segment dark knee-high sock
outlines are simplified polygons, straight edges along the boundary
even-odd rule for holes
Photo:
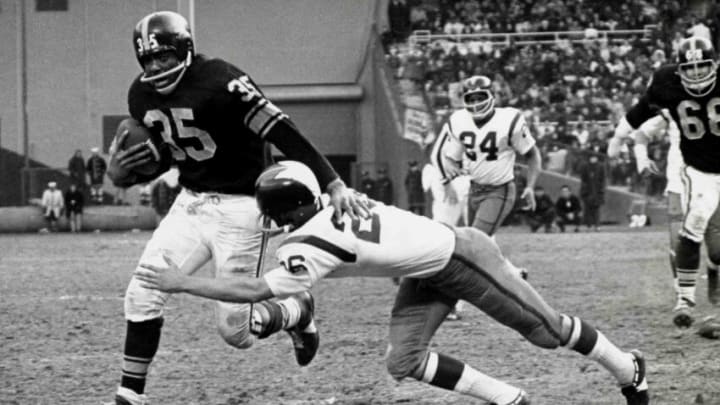
[[[678,296],[693,304],[695,303],[695,292],[700,263],[700,244],[681,235],[675,250],[678,281]]]
[[[163,321],[162,317],[142,322],[134,322],[128,321],[126,335],[122,371],[121,386],[132,390],[139,394],[143,394],[145,386],[147,371],[152,360],[158,349]]]
[[[462,362],[451,357],[433,352],[428,352],[421,370],[417,371],[413,377],[419,380],[444,389],[451,390],[484,400],[489,402],[502,404],[513,403],[521,397],[523,393],[520,389],[516,388],[483,373]]]

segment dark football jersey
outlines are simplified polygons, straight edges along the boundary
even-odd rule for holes
[[[220,59],[210,59],[198,54],[174,91],[168,95],[161,95],[148,83],[141,83],[138,77],[131,85],[128,96],[129,111],[132,117],[144,123],[153,133],[154,141],[168,145],[180,173],[179,182],[188,189],[200,192],[214,192],[254,195],[254,182],[267,164],[268,144],[262,139],[279,120],[289,119],[273,103],[266,99],[248,75],[231,64]]]
[[[637,128],[645,121],[658,114],[661,109],[667,109],[681,132],[680,148],[686,164],[698,170],[709,173],[720,173],[720,86],[716,85],[708,94],[702,97],[694,97],[688,94],[683,87],[675,65],[666,65],[656,71],[646,92],[639,101],[626,115],[627,120],[633,128]]]

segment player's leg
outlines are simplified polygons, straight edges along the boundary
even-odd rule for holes
[[[718,206],[718,202],[720,198],[716,176],[707,174],[686,166],[682,172],[682,178],[684,189],[682,202],[685,206],[685,212],[676,248],[676,263],[678,279],[678,300],[673,312],[673,322],[679,327],[689,327],[693,322],[692,309],[695,305],[695,292],[700,263],[700,247],[709,221]]]
[[[712,304],[717,306],[720,302],[720,293],[718,277],[718,271],[720,267],[720,207],[718,207],[710,219],[706,230],[704,239],[706,244],[708,255],[707,272],[708,294],[708,301]]]
[[[491,236],[495,233],[512,209],[514,205],[516,193],[515,185],[512,181],[503,185],[487,190],[487,191],[475,189],[477,186],[473,185],[471,188],[470,202],[470,208],[473,214],[470,218],[472,222],[472,226],[482,231]]]
[[[452,260],[445,269],[427,279],[428,283],[449,296],[466,300],[499,322],[517,331],[532,343],[540,347],[552,349],[563,346],[578,352],[602,365],[616,378],[630,404],[647,404],[647,385],[644,375],[644,361],[641,355],[622,351],[612,343],[600,332],[582,320],[562,314],[551,308],[532,287],[518,276],[511,263],[506,260],[495,243],[486,235],[468,228],[456,229],[457,237],[455,253]]]
[[[254,335],[264,338],[280,330],[287,330],[293,339],[298,362],[302,365],[309,363],[317,349],[317,333],[312,317],[314,305],[308,292],[277,301],[266,301],[255,305],[220,302],[216,302],[216,317],[218,330],[223,339],[229,344],[237,348],[247,348],[253,344]],[[210,241],[218,277],[225,277],[254,275],[259,258],[262,235],[259,220],[260,216],[255,199],[248,196],[219,199],[214,206],[207,206],[217,218],[217,227],[210,233],[213,235]],[[251,331],[251,318],[256,329]]]
[[[679,236],[679,232],[682,226],[683,215],[682,206],[682,195],[679,193],[669,191],[667,195],[668,212],[669,246],[669,261],[673,279],[673,284],[676,295],[679,295],[679,289],[677,271],[676,265],[675,252],[678,242]]]
[[[405,278],[401,282],[391,314],[389,338],[390,342],[386,362],[389,373],[397,380],[409,377],[442,388],[458,392],[498,404],[520,404],[524,393],[519,389],[486,375],[464,363],[449,356],[428,350],[429,343],[437,329],[450,311],[456,300],[442,294],[427,285],[424,281],[419,279]]]
[[[159,346],[165,302],[170,295],[157,291],[141,287],[139,281],[133,277],[129,284],[125,297],[126,332],[122,370],[122,377],[116,400],[118,404],[127,403],[134,404],[141,403],[148,369]],[[187,193],[180,193],[170,213],[158,226],[140,258],[139,263],[149,263],[162,266],[166,265],[163,255],[167,256],[180,267],[182,271],[189,274],[195,271],[209,260],[211,252],[204,243],[199,229],[197,216],[189,214],[186,210],[192,199]]]

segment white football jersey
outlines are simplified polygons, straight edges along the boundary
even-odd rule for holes
[[[333,222],[333,208],[325,208],[302,226],[290,234],[277,250],[276,254],[282,266],[265,274],[264,278],[275,296],[283,297],[307,290],[323,277],[427,277],[442,269],[448,262],[455,248],[455,234],[449,227],[421,216],[390,206],[379,203],[371,209],[371,218],[352,221],[346,214],[342,225]]]
[[[676,124],[664,108],[661,113],[643,123],[638,130],[643,132],[649,139],[659,139],[667,133],[669,137],[670,143],[667,158],[666,176],[667,180],[666,192],[682,193],[683,187],[681,176],[681,172],[684,165],[684,161],[680,149],[680,131]],[[635,135],[634,131],[631,135]]]
[[[525,154],[535,145],[535,141],[520,110],[509,107],[498,107],[491,118],[478,126],[469,111],[462,109],[453,112],[444,126],[439,137],[437,150],[445,156],[455,161],[462,161],[463,167],[474,183],[485,185],[501,185],[514,179],[513,171],[516,153]],[[442,160],[436,158],[435,161],[444,177],[446,172],[442,167]]]

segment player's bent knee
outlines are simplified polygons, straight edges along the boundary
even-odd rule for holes
[[[415,374],[422,365],[427,353],[425,350],[420,350],[412,352],[400,350],[391,346],[386,357],[386,366],[389,374],[397,381],[399,381],[407,377],[416,378]]]
[[[133,277],[128,286],[124,299],[124,311],[126,319],[133,322],[140,322],[163,317],[163,310],[168,294],[163,293],[155,290],[148,289],[141,287],[139,281]]]
[[[245,349],[249,348],[253,345],[255,337],[249,333],[249,330],[245,329],[244,330],[230,327],[226,326],[218,326],[218,332],[225,342],[229,345],[236,348],[241,349]]]

